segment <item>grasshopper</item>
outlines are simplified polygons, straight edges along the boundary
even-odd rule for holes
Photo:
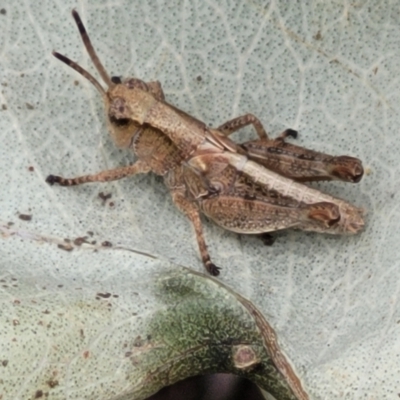
[[[117,146],[131,148],[139,159],[132,165],[70,179],[50,174],[46,180],[49,184],[57,183],[63,186],[71,186],[85,183],[117,180],[134,174],[151,172],[163,176],[175,204],[190,220],[194,228],[202,260],[207,271],[214,276],[219,275],[219,268],[211,262],[203,234],[200,212],[204,213],[220,226],[235,232],[249,234],[260,234],[288,228],[335,234],[354,234],[363,227],[363,211],[344,201],[311,188],[284,176],[290,176],[301,181],[314,180],[316,175],[328,179],[357,180],[362,174],[362,165],[356,158],[345,164],[336,160],[335,169],[315,152],[295,146],[299,161],[293,161],[299,166],[301,160],[316,158],[319,172],[310,169],[310,162],[303,164],[300,176],[294,176],[294,168],[282,167],[286,162],[283,154],[277,157],[279,167],[275,168],[262,166],[254,146],[250,142],[238,145],[227,137],[236,130],[251,123],[260,136],[259,147],[275,141],[268,138],[262,125],[251,113],[223,124],[219,129],[214,129],[166,102],[160,82],[147,82],[134,78],[110,77],[97,56],[84,26],[77,12],[73,9],[72,14],[80,32],[83,42],[96,69],[107,86],[107,90],[88,72],[73,61],[54,51],[53,55],[74,69],[91,82],[102,96],[110,132]],[[284,135],[274,140],[284,143]]]

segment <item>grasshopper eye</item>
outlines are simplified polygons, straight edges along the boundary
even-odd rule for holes
[[[109,120],[111,124],[116,126],[119,127],[123,127],[129,125],[130,121],[130,119],[126,118],[117,119],[115,116],[109,116]]]

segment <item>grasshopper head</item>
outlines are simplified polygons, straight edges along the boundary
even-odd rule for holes
[[[123,107],[122,103],[128,99],[120,97],[122,91],[126,98],[126,92],[131,96],[137,94],[137,101],[140,102],[140,95],[145,92],[142,96],[149,94],[154,98],[158,100],[164,100],[164,95],[160,83],[156,81],[147,83],[138,79],[130,78],[123,80],[119,77],[110,77],[100,61],[77,11],[73,9],[72,14],[78,28],[86,49],[91,59],[102,79],[107,86],[107,90],[105,90],[98,80],[72,60],[57,52],[53,52],[54,56],[78,72],[91,82],[102,96],[105,108],[109,129],[114,141],[118,147],[131,147],[136,134],[141,131],[140,120],[141,115],[126,115],[127,107]],[[118,112],[118,110],[122,110],[126,112]],[[126,89],[129,89],[128,93]]]

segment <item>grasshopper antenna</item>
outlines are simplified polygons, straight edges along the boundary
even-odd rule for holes
[[[88,80],[95,86],[102,96],[104,98],[108,97],[104,89],[98,81],[88,72],[76,63],[65,56],[57,52],[53,51],[52,53],[55,57],[69,66],[75,70],[83,76]]]
[[[97,54],[92,45],[89,37],[82,21],[77,11],[74,8],[72,11],[72,15],[75,21],[86,49],[95,67],[99,73],[103,80],[110,89],[115,86],[105,69],[97,55]]]

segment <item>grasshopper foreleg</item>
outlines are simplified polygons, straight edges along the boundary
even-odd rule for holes
[[[128,176],[134,175],[140,173],[146,173],[150,171],[149,166],[145,163],[139,160],[132,165],[124,167],[120,167],[113,169],[102,171],[96,174],[88,175],[72,178],[64,178],[60,176],[50,175],[46,178],[46,182],[52,185],[56,183],[62,186],[71,186],[78,185],[91,182],[103,182],[119,180]]]

